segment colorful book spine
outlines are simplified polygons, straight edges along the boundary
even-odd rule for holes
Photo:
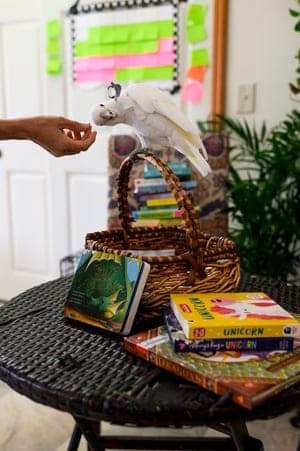
[[[169,198],[158,199],[160,198],[152,199],[150,199],[146,201],[146,206],[151,208],[154,207],[177,206],[177,202],[175,198],[171,197],[167,197]]]
[[[155,183],[143,185],[142,183],[139,183],[135,185],[135,193],[154,193],[165,192],[169,192],[169,188],[168,188],[167,184],[162,182],[163,183]],[[197,182],[193,180],[189,180],[191,181],[182,181],[181,183],[184,189],[189,190],[193,189],[197,187]],[[153,178],[152,181],[154,180]]]
[[[173,170],[173,171],[177,177],[181,180],[189,180],[191,177],[192,172],[190,168],[186,167],[187,168],[180,168]],[[144,178],[147,179],[151,179],[155,178],[158,179],[162,178],[162,177],[160,173],[158,170],[149,170],[144,172]]]
[[[154,200],[161,199],[170,198],[170,192],[152,193],[148,193],[144,194],[135,192],[134,195],[137,201],[140,205],[147,203],[148,200],[151,200],[156,199]],[[187,193],[192,199],[192,191],[187,191]]]
[[[139,208],[140,210],[145,211],[154,212],[161,209],[174,211],[175,210],[177,209],[177,203],[174,205],[168,205],[152,206],[150,207],[146,205],[141,205]]]
[[[209,339],[191,340],[187,339],[176,317],[170,309],[166,309],[164,312],[164,318],[172,347],[175,352],[195,352],[200,354],[212,352],[213,353],[223,351],[271,351],[275,350],[286,351],[292,351],[294,348],[294,338],[264,338],[232,339]]]
[[[181,210],[175,209],[154,209],[152,210],[133,210],[132,213],[134,219],[145,219],[149,218],[162,219],[181,218],[182,214]]]
[[[184,162],[169,162],[168,165],[173,172],[180,178],[182,177],[186,178],[190,178],[192,172],[191,168],[187,166],[188,165]],[[160,171],[156,168],[151,165],[146,165],[144,172],[144,178],[148,179],[149,178],[160,178],[162,177]]]
[[[160,219],[156,219],[150,218],[152,219],[139,219],[135,220],[132,224],[133,227],[152,227],[169,226],[173,225],[174,226],[181,225],[184,221],[180,218]]]

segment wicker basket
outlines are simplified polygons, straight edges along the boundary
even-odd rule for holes
[[[164,304],[168,303],[170,292],[210,292],[230,291],[236,287],[240,278],[239,260],[234,242],[224,237],[220,237],[201,232],[199,222],[191,200],[178,179],[168,166],[146,149],[132,152],[121,164],[118,180],[118,203],[121,228],[116,230],[91,233],[86,234],[86,248],[118,254],[134,256],[137,249],[144,260],[150,263],[151,267],[138,311],[139,319],[151,319],[161,315],[161,309]],[[170,226],[163,226],[158,228],[142,227],[132,227],[134,220],[131,215],[128,203],[129,177],[133,164],[140,160],[144,160],[152,164],[159,170],[176,200],[186,227]],[[149,251],[155,251],[157,255],[149,257]],[[165,255],[160,255],[163,249]]]

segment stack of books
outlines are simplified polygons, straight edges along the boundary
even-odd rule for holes
[[[261,292],[227,293],[190,293],[171,294],[170,306],[164,311],[165,325],[125,338],[125,349],[165,369],[218,394],[223,395],[246,408],[251,409],[265,400],[286,388],[300,381],[300,321],[284,309],[266,294]]]
[[[142,178],[135,179],[134,184],[135,185],[134,194],[138,203],[138,209],[131,212],[135,220],[135,226],[146,226],[157,227],[163,225],[179,225],[182,223],[181,212],[178,208],[177,202],[170,192],[167,183],[162,177],[158,169],[147,163],[146,162]],[[179,179],[185,189],[192,198],[193,192],[197,186],[197,182],[191,179],[192,170],[188,166],[186,162],[169,162],[168,165]]]

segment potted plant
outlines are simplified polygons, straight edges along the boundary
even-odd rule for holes
[[[297,278],[300,260],[300,113],[292,110],[279,125],[268,131],[266,125],[262,124],[259,130],[254,126],[250,126],[246,120],[240,120],[221,116],[223,132],[229,135],[229,177],[227,183],[227,193],[229,204],[229,235],[237,244],[241,261],[241,267],[246,271],[285,280]],[[200,128],[203,132],[203,124],[199,124]]]

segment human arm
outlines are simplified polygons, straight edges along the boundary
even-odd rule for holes
[[[85,124],[62,117],[56,116],[38,116],[29,118],[11,119],[0,120],[0,140],[20,139],[31,140],[45,149],[53,155],[57,157],[74,154],[87,150],[93,143],[96,138],[96,132],[92,131],[90,124]]]

